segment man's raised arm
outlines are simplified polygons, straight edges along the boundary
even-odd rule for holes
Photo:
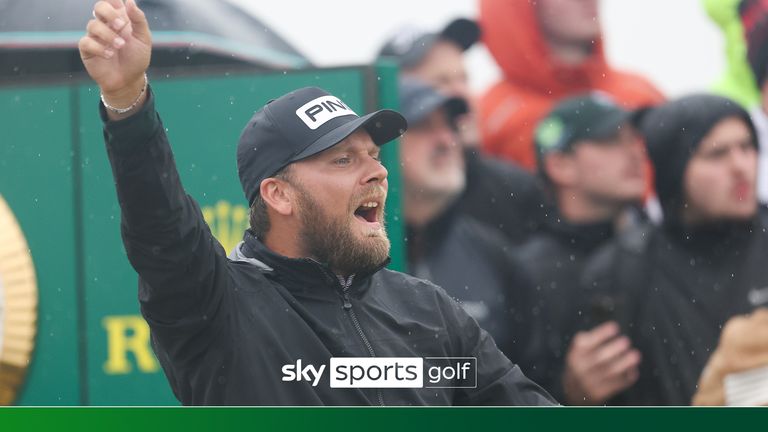
[[[198,205],[183,189],[163,125],[154,108],[154,97],[145,77],[151,54],[151,35],[145,15],[136,5],[134,0],[106,0],[95,3],[92,20],[87,25],[87,34],[80,41],[79,46],[82,60],[89,74],[99,86],[102,94],[101,115],[104,122],[104,136],[121,209],[121,231],[129,260],[140,276],[140,299],[145,317],[171,327],[176,323],[203,328],[213,321],[213,314],[222,300],[227,279],[226,255],[205,223]],[[208,318],[199,323],[189,317],[202,317]]]

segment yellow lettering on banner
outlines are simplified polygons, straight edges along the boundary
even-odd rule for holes
[[[231,251],[242,239],[244,230],[248,228],[250,223],[248,215],[249,209],[241,205],[234,205],[224,200],[220,200],[213,206],[205,206],[201,209],[204,219],[209,226],[213,235],[221,244],[227,252]]]
[[[150,330],[145,320],[140,315],[127,315],[125,316],[107,316],[102,319],[102,323],[107,333],[107,347],[108,357],[103,367],[106,373],[111,375],[131,373],[132,368],[128,356],[129,351],[133,354],[139,372],[146,373],[157,372],[159,365],[151,350],[150,339]]]

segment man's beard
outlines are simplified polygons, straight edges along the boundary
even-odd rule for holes
[[[383,225],[383,219],[380,232],[370,235],[363,239],[358,238],[353,231],[356,224],[351,209],[347,218],[330,216],[302,187],[297,187],[300,195],[299,210],[302,226],[299,234],[301,243],[304,250],[309,256],[329,266],[333,271],[345,276],[358,273],[368,273],[374,271],[385,262],[389,255],[390,243]],[[370,196],[369,194],[359,194],[359,198]],[[352,203],[357,202],[358,196],[352,198]]]

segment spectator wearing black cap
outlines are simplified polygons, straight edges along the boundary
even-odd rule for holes
[[[252,206],[251,227],[229,257],[211,234],[198,205],[182,188],[165,130],[154,107],[154,97],[145,74],[152,48],[148,22],[133,0],[98,3],[79,48],[84,65],[101,90],[105,140],[121,207],[121,230],[129,260],[138,273],[141,310],[150,327],[153,347],[175,394],[183,404],[254,405],[355,405],[552,404],[550,396],[530,381],[496,347],[491,337],[437,286],[385,268],[390,244],[383,225],[383,208],[387,191],[387,171],[379,159],[379,147],[399,136],[407,128],[404,118],[395,111],[383,110],[360,117],[340,99],[312,86],[296,90],[268,103],[254,114],[242,133],[237,150],[238,171],[245,196]],[[404,384],[397,388],[342,388],[332,385],[330,360],[339,357],[476,357],[477,379],[461,388],[429,388],[419,385],[401,367],[378,365],[378,372]]]
[[[670,102],[647,112],[639,122],[655,171],[656,189],[664,214],[661,226],[649,226],[623,234],[596,254],[584,273],[584,303],[595,297],[612,297],[620,326],[642,355],[638,381],[613,402],[637,405],[688,405],[691,401],[704,366],[716,348],[721,331],[731,317],[749,312],[768,303],[768,267],[764,264],[768,251],[768,213],[757,205],[755,190],[757,162],[756,135],[748,113],[735,102],[718,96],[693,95]]]
[[[466,168],[466,188],[458,206],[460,211],[487,225],[500,230],[514,243],[520,243],[539,228],[541,219],[546,210],[540,186],[534,176],[517,166],[481,154],[474,99],[470,89],[468,72],[464,64],[464,53],[479,40],[480,30],[476,23],[468,19],[460,18],[451,22],[438,34],[403,28],[380,49],[379,58],[396,62],[400,67],[402,76],[421,80],[448,96],[461,98],[467,101],[467,111],[455,118],[459,140],[464,149]]]
[[[552,392],[568,403],[602,403],[629,383],[611,381],[612,375],[636,374],[638,355],[618,333],[615,323],[607,323],[587,333],[577,335],[570,350],[569,345],[574,337],[576,322],[595,318],[589,314],[582,317],[574,306],[581,293],[579,279],[586,263],[595,251],[610,240],[618,230],[632,223],[633,207],[642,200],[646,182],[644,166],[645,154],[642,142],[632,122],[631,113],[621,108],[605,93],[593,92],[563,100],[544,118],[536,129],[535,140],[540,175],[547,185],[547,191],[556,204],[556,210],[546,219],[543,229],[520,248],[519,254],[535,283],[535,308],[541,315],[536,333],[535,362],[528,372]],[[567,386],[563,387],[563,376],[568,378]],[[615,354],[605,360],[606,352]],[[590,327],[600,323],[591,321]]]
[[[495,230],[480,223],[459,211],[457,207],[465,185],[464,155],[458,142],[455,120],[467,109],[466,102],[460,98],[446,96],[425,83],[411,78],[403,78],[400,83],[400,101],[402,113],[409,123],[409,129],[401,138],[400,153],[403,183],[403,211],[407,227],[408,270],[412,275],[429,280],[443,287],[486,330],[491,334],[499,347],[509,358],[518,363],[523,362],[532,324],[530,317],[530,299],[525,297],[533,291],[520,263],[513,258],[511,244]]]
[[[401,29],[380,49],[379,58],[395,61],[403,74],[421,79],[446,94],[463,98],[468,101],[472,100],[468,74],[464,65],[464,52],[473,46],[480,38],[480,29],[474,21],[464,18],[459,18],[452,21],[438,33],[426,32],[413,29]],[[456,119],[461,123],[467,117],[474,114],[469,110]],[[477,144],[475,138],[465,140],[469,144]],[[467,124],[467,129],[473,126]]]

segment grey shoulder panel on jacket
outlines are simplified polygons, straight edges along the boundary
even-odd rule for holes
[[[252,265],[256,267],[263,272],[269,272],[273,271],[273,269],[261,261],[254,258],[247,257],[242,253],[241,248],[244,242],[240,241],[233,249],[227,257],[230,261],[237,262],[244,262]]]

